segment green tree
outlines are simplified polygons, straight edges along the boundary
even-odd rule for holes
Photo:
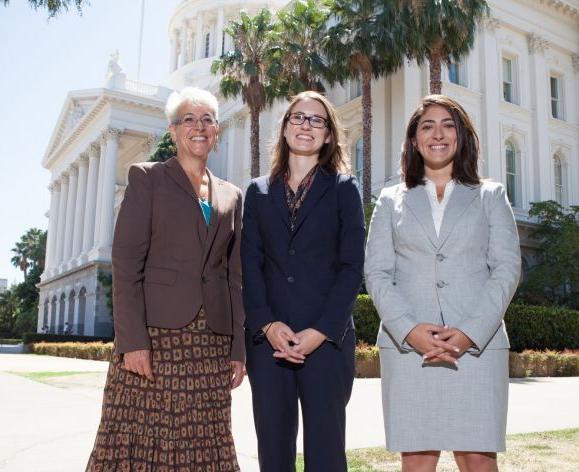
[[[553,200],[532,203],[528,214],[537,219],[538,225],[530,236],[539,242],[539,262],[528,270],[527,279],[522,285],[519,291],[519,298],[532,303],[549,304],[579,308],[579,206],[572,206],[566,209]]]
[[[452,61],[458,62],[463,57],[469,53],[473,46],[476,32],[477,23],[488,14],[489,8],[485,0],[409,0],[404,2],[403,14],[406,27],[407,56],[411,59],[415,59],[421,65],[425,60],[429,60],[430,76],[430,93],[437,94],[441,93],[441,67],[442,61],[448,63]]]
[[[371,202],[371,187],[372,183],[371,164],[372,101],[371,92],[371,80],[394,73],[401,65],[406,52],[405,37],[405,24],[402,20],[402,10],[398,1],[360,0],[335,0],[328,3],[337,22],[330,28],[324,42],[324,51],[328,58],[334,75],[334,79],[341,83],[349,79],[361,79],[362,89],[363,150],[363,201],[366,206]]]
[[[169,131],[167,131],[162,137],[158,144],[156,149],[154,153],[149,157],[148,161],[155,162],[163,162],[177,155],[177,150],[175,145],[172,139]]]
[[[271,81],[273,61],[272,54],[275,49],[276,39],[275,23],[269,10],[264,9],[251,18],[245,11],[241,11],[239,20],[231,21],[224,31],[232,37],[234,49],[226,53],[219,59],[213,62],[211,69],[212,74],[221,74],[220,87],[221,94],[227,98],[235,98],[240,96],[249,109],[251,126],[250,142],[251,146],[251,178],[259,176],[260,168],[259,135],[260,136],[259,121],[260,113],[272,102],[276,95]]]
[[[305,90],[324,91],[323,79],[330,76],[330,71],[321,49],[322,43],[327,33],[327,24],[330,13],[329,9],[313,0],[299,0],[294,2],[286,9],[280,10],[277,15],[278,19],[277,29],[279,30],[277,52],[274,57],[280,62],[279,74],[276,74],[279,89],[281,95],[291,96]]]
[[[19,299],[11,288],[0,294],[0,337],[4,337],[9,338],[14,336],[14,325],[15,325],[19,308]]]
[[[32,228],[27,231],[15,245],[12,251],[15,255],[11,259],[12,264],[24,272],[24,277],[27,278],[28,269],[32,267],[40,267],[43,271],[44,265],[47,232],[36,228]]]
[[[86,0],[28,0],[29,5],[36,10],[42,9],[47,11],[50,18],[54,17],[64,11],[68,11],[70,7],[74,6],[80,15],[82,12],[82,7],[91,4]],[[4,5],[7,6],[10,2],[10,0],[2,0]]]

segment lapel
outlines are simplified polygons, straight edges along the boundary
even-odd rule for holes
[[[290,231],[289,216],[289,211],[286,200],[285,192],[285,188],[282,179],[279,178],[269,184],[269,195],[272,201],[274,207],[276,208],[277,212],[285,226],[288,232]]]
[[[206,239],[205,240],[203,258],[203,267],[206,263],[214,240],[216,236],[219,225],[222,219],[220,200],[220,196],[222,189],[223,181],[212,174],[208,168],[207,173],[209,177],[210,195],[212,209],[212,213],[210,223],[208,227]]]
[[[406,195],[405,200],[405,204],[412,212],[421,225],[429,240],[435,248],[439,248],[439,237],[437,237],[432,215],[431,207],[426,190],[423,184],[418,186],[405,190]]]
[[[472,187],[460,184],[457,183],[446,206],[443,219],[441,225],[439,236],[439,247],[442,247],[458,221],[465,211],[479,194],[479,186]]]
[[[316,174],[313,182],[302,204],[297,213],[297,217],[292,238],[298,232],[302,224],[309,214],[329,188],[332,182],[335,181],[335,176],[330,174],[322,168],[319,168]],[[286,203],[286,213],[289,213],[288,209]]]

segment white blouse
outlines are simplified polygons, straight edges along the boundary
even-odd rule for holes
[[[454,181],[452,180],[447,183],[445,187],[443,199],[439,202],[437,197],[436,184],[427,178],[425,178],[426,183],[425,187],[430,202],[433,220],[437,236],[439,235],[440,229],[446,206],[449,200],[455,185]]]

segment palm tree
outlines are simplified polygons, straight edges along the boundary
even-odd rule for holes
[[[486,0],[410,0],[405,3],[404,13],[407,26],[408,58],[417,60],[420,65],[427,59],[430,67],[430,93],[441,93],[441,62],[458,61],[472,49],[474,41],[477,23],[488,13],[489,9]]]
[[[29,5],[36,10],[40,8],[44,8],[48,11],[50,19],[63,11],[67,11],[71,6],[75,6],[79,14],[82,14],[82,6],[89,4],[88,1],[78,0],[28,0]],[[5,7],[9,4],[10,0],[2,0]]]
[[[336,24],[330,28],[324,43],[324,50],[332,66],[332,71],[336,74],[335,79],[341,83],[350,78],[360,79],[362,84],[363,142],[363,201],[365,205],[371,204],[371,145],[372,115],[371,80],[393,73],[401,66],[406,50],[404,42],[404,24],[401,20],[401,9],[398,1],[392,0],[381,1],[377,0],[336,0],[330,3],[331,12],[336,17]]]
[[[330,13],[329,9],[312,0],[299,0],[292,3],[288,9],[280,10],[277,15],[279,32],[278,39],[278,52],[275,56],[279,61],[280,65],[279,74],[275,74],[279,81],[280,94],[288,96],[293,95],[305,90],[325,91],[322,80],[327,77],[329,72],[327,62],[323,56],[321,45],[327,32],[327,23]]]
[[[273,100],[275,96],[270,78],[272,74],[272,50],[274,50],[276,31],[270,10],[262,9],[256,16],[250,17],[245,11],[241,11],[240,19],[231,21],[225,31],[232,37],[234,49],[226,53],[219,59],[213,62],[211,69],[212,74],[221,73],[220,91],[224,98],[241,96],[244,103],[248,106],[250,111],[251,129],[250,141],[251,145],[251,178],[259,176],[260,170],[259,135],[259,115]]]
[[[36,228],[31,228],[23,235],[12,250],[14,254],[10,262],[24,272],[24,277],[27,277],[29,268],[37,267],[42,271],[44,268],[44,264],[46,245],[46,232]]]

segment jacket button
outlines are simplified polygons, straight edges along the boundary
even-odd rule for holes
[[[291,250],[290,248],[288,252],[290,256],[291,254],[292,256],[295,255],[296,252],[295,249],[291,248]]]
[[[206,283],[207,282],[207,278],[204,276],[202,276],[201,279],[202,283]]]
[[[288,276],[287,279],[288,283],[294,283],[295,281],[294,277],[292,276]]]
[[[439,262],[441,262],[445,260],[446,258],[447,257],[443,254],[441,253],[437,253],[439,254],[436,254],[436,260]]]
[[[442,281],[438,281],[436,284],[436,285],[438,288],[442,288],[446,286],[447,285],[446,282]]]

